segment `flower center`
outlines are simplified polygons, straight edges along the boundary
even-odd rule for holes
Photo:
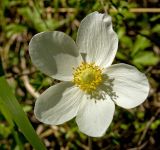
[[[80,89],[89,94],[90,93],[95,90],[96,90],[97,86],[102,82],[102,70],[97,66],[93,63],[86,63],[82,62],[82,63],[79,67],[78,66],[75,70],[73,74],[74,76],[73,83],[74,81],[75,85],[77,85]]]

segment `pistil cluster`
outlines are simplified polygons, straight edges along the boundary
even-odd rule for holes
[[[93,91],[97,89],[98,85],[102,82],[102,69],[101,69],[96,65],[93,63],[86,63],[82,62],[80,66],[76,68],[73,74],[74,78],[73,81],[75,84],[77,86],[83,91],[88,94],[92,93]]]

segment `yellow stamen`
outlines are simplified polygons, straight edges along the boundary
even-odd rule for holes
[[[97,86],[102,82],[102,70],[97,66],[93,63],[85,63],[83,62],[80,66],[76,68],[73,74],[74,76],[73,83],[74,81],[75,85],[79,87],[80,89],[89,94],[90,93],[95,90],[96,90]]]

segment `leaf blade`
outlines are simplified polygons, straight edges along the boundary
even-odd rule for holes
[[[2,77],[1,75],[0,80],[0,88],[1,86],[0,93],[0,102],[9,110],[7,110],[13,119],[14,121],[20,129],[21,131],[31,144],[36,150],[46,150],[45,146],[42,143],[38,137],[35,131],[29,121],[26,115],[22,109],[20,105],[15,97],[12,93],[12,89],[11,89],[3,75]]]

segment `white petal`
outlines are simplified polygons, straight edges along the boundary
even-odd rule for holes
[[[113,118],[115,107],[114,103],[110,100],[110,98],[103,100],[97,100],[96,103],[94,99],[89,99],[85,96],[84,95],[84,99],[81,105],[76,118],[76,121],[81,132],[82,132],[88,135],[88,136],[95,137],[99,137],[103,135],[111,123],[111,122]]]
[[[52,125],[56,125],[61,124],[71,119],[76,115],[79,108],[79,106],[81,102],[82,92],[70,82],[63,82],[52,86],[43,93],[40,96],[37,100],[35,105],[34,112],[37,119],[44,123]]]
[[[87,62],[94,62],[98,65],[102,67],[106,67],[111,65],[116,54],[118,46],[118,39],[117,35],[114,31],[112,27],[112,22],[111,17],[107,14],[101,14],[97,12],[93,12],[84,18],[81,23],[79,28],[77,37],[77,41],[76,41],[81,53],[85,53],[87,54],[86,59]]]
[[[106,69],[105,73],[112,79],[114,79],[113,84],[113,91],[117,93],[115,94],[118,96],[115,101],[117,105],[121,106],[121,107],[129,109],[137,106],[144,102],[148,95],[149,91],[149,84],[147,79],[145,75],[137,70],[135,67],[125,64],[115,64],[117,65],[112,65],[112,66]]]
[[[53,32],[43,32],[35,35],[31,40],[29,44],[29,51],[32,61],[36,66],[38,68],[43,72],[48,75],[53,77],[54,78],[60,80],[68,81],[72,79],[72,75],[73,67],[77,67],[80,62],[82,59],[78,52],[77,47],[75,43],[72,38],[71,38],[67,35],[61,32],[55,31]]]

